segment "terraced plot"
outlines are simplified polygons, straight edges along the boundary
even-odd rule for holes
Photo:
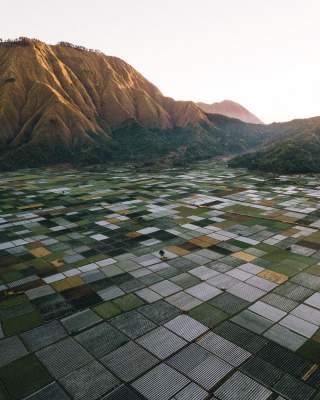
[[[0,180],[0,399],[58,400],[75,399],[118,399],[183,400],[187,399],[250,400],[274,399],[301,400],[318,399],[320,384],[320,184],[318,176],[260,176],[245,171],[227,169],[221,162],[198,163],[187,170],[174,169],[144,173],[127,168],[115,168],[105,172],[44,170],[39,172],[31,170],[2,174]]]

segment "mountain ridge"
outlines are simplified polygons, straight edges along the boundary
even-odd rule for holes
[[[293,120],[285,123],[261,124],[248,123],[219,114],[205,113],[192,101],[177,101],[162,94],[160,90],[126,62],[116,57],[107,56],[100,52],[63,42],[51,46],[37,40],[21,38],[14,41],[0,42],[0,169],[11,169],[26,167],[36,167],[67,162],[77,164],[126,162],[139,163],[186,163],[219,155],[243,154],[231,161],[230,165],[270,171],[292,172],[303,171],[320,171],[319,155],[320,151],[320,117]]]
[[[100,53],[86,51],[66,44],[48,45],[42,42],[28,40],[21,48],[17,42],[13,47],[0,46],[0,58],[5,61],[0,65],[0,74],[3,88],[0,92],[0,112],[5,130],[0,130],[1,138],[8,137],[19,143],[19,138],[29,126],[36,122],[36,129],[41,131],[43,123],[46,130],[50,130],[50,124],[54,121],[67,136],[73,123],[82,135],[87,130],[103,134],[100,124],[94,117],[98,116],[111,127],[119,126],[125,121],[131,118],[135,118],[147,127],[159,127],[163,129],[191,124],[195,124],[207,121],[206,115],[192,102],[176,102],[169,98],[163,96],[157,88],[126,62],[116,57],[106,56]],[[68,110],[69,123],[65,127],[62,122],[60,116]],[[37,121],[38,103],[42,103],[41,118]],[[9,104],[13,98],[14,111]],[[21,128],[21,133],[18,128],[18,117]],[[11,118],[5,119],[6,114]],[[8,55],[10,60],[6,62]],[[24,99],[25,103],[21,104]]]
[[[192,101],[177,101],[163,95],[159,89],[140,74],[137,70],[121,59],[65,42],[61,42],[56,45],[48,45],[42,41],[21,38],[16,41],[0,42],[0,168],[12,168],[26,166],[37,166],[64,162],[87,163],[110,162],[120,160],[126,160],[142,162],[151,158],[155,160],[192,160],[226,153],[228,146],[236,152],[245,151],[261,140],[253,130],[248,134],[241,128],[236,142],[223,130],[225,122],[217,117],[216,121],[202,110]]]

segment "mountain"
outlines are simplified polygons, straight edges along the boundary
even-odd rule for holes
[[[263,171],[279,173],[297,173],[320,172],[320,116],[306,119],[297,119],[289,122],[277,123],[261,126],[261,133],[264,138],[263,143],[257,151],[238,156],[231,160],[229,164],[233,167],[246,167],[250,169],[255,169]]]
[[[244,122],[256,124],[262,124],[262,121],[243,106],[233,101],[229,100],[224,100],[224,101],[208,104],[202,102],[198,102],[197,105],[206,113],[217,114],[221,114],[229,117],[238,119]]]
[[[223,130],[226,120],[208,115],[194,103],[189,101],[176,101],[163,95],[158,89],[131,66],[119,58],[107,56],[100,52],[63,42],[56,45],[49,45],[37,40],[20,38],[12,41],[0,42],[0,168],[9,168],[46,165],[63,162],[84,163],[155,160],[175,161],[196,159],[229,152],[242,152],[256,145],[261,139],[252,130],[249,134],[242,129],[236,141]]]
[[[215,109],[219,114],[208,113],[191,101],[176,101],[163,95],[160,90],[124,61],[116,57],[107,56],[100,52],[63,42],[56,45],[48,45],[38,40],[21,38],[13,41],[0,42],[0,169],[10,169],[24,167],[36,167],[61,163],[84,164],[131,162],[139,165],[157,163],[163,165],[182,164],[218,155],[242,154],[230,161],[230,165],[277,172],[320,172],[320,117],[296,120],[284,123],[265,124],[249,123],[222,115],[222,108]]]

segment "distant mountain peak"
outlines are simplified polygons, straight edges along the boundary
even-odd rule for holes
[[[199,102],[197,104],[204,112],[214,114],[221,114],[232,118],[236,118],[248,123],[260,124],[264,123],[260,119],[240,104],[231,100],[226,99],[220,102],[217,102],[210,104]]]

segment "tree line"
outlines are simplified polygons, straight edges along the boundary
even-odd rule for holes
[[[29,42],[38,42],[40,43],[41,41],[37,39],[24,37],[20,37],[15,39],[10,39],[4,40],[0,38],[0,46],[5,47],[23,46],[27,46],[31,43]]]
[[[58,42],[57,45],[67,47],[73,48],[77,50],[101,54],[103,53],[99,50],[87,48],[83,46],[79,45],[75,45],[69,42],[61,41],[62,42]]]
[[[0,46],[3,47],[26,46],[30,45],[31,42],[42,43],[39,39],[23,37],[21,37],[14,39],[10,39],[4,40],[0,38]],[[75,45],[69,42],[62,41],[57,43],[58,46],[62,46],[71,48],[82,51],[90,52],[98,54],[102,54],[102,52],[98,50],[94,49],[87,48],[83,46],[77,45]]]

